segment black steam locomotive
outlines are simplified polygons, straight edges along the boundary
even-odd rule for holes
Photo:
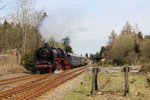
[[[87,59],[85,57],[79,56],[73,55],[75,54],[68,53],[63,50],[59,48],[55,48],[51,46],[50,46],[46,43],[44,47],[39,48],[35,53],[36,65],[36,69],[37,67],[38,72],[42,73],[46,73],[53,72],[56,70],[61,70],[68,69],[72,67],[82,66],[83,65],[87,64]]]

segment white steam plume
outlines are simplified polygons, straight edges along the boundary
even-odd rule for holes
[[[65,38],[67,36],[71,35],[71,31],[72,32],[74,28],[75,30],[76,22],[76,17],[73,15],[68,15],[68,13],[60,12],[62,13],[54,14],[56,15],[46,17],[43,21],[40,27],[39,26],[39,31],[41,35],[43,40],[45,40],[45,42],[47,42],[51,39],[52,39],[58,42],[61,42],[63,38]],[[73,36],[69,36],[71,37]]]

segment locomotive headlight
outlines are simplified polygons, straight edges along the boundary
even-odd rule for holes
[[[48,64],[51,64],[49,61]]]

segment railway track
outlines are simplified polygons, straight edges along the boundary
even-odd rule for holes
[[[29,79],[35,78],[41,76],[39,75],[27,75],[25,76],[17,77],[9,79],[0,80],[0,86],[6,85],[19,82],[25,81]]]
[[[62,73],[56,74],[52,74],[50,75],[48,74],[42,77],[41,78],[41,79],[34,80],[34,81],[26,83],[26,84],[13,88],[3,92],[0,92],[0,96],[1,98],[0,100],[6,99],[9,100],[13,100],[11,99],[18,100],[26,100],[33,99],[37,97],[54,88],[67,81],[68,80],[73,78],[82,73],[86,71],[86,68],[78,68],[76,69],[63,71]]]

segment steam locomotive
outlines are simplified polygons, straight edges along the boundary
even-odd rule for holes
[[[87,64],[87,59],[85,57],[79,56],[69,53],[68,53],[63,50],[59,48],[55,48],[51,46],[50,46],[46,43],[45,42],[45,46],[42,47],[37,50],[36,50],[35,54],[36,66],[38,72],[41,73],[48,73],[53,72],[57,70],[62,70],[69,69],[75,67],[82,66],[86,64]]]

